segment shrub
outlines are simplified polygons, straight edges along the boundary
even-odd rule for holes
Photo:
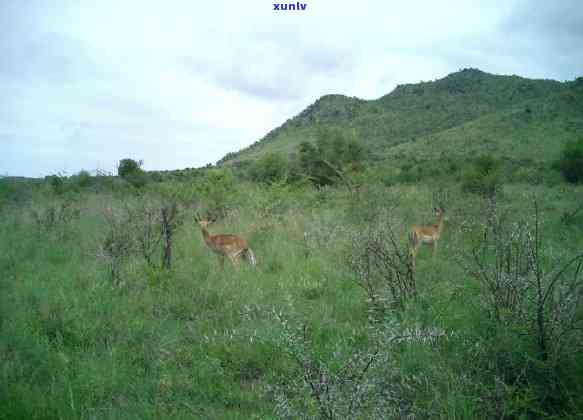
[[[140,169],[139,171],[133,173],[126,178],[125,178],[127,182],[129,182],[132,186],[136,188],[140,188],[144,187],[147,183],[148,179],[146,172],[145,172]]]
[[[307,177],[315,184],[321,186],[334,184],[340,181],[346,182],[346,174],[352,172],[362,169],[362,161],[366,154],[365,149],[352,132],[336,128],[320,128],[317,134],[316,144],[305,141],[300,144],[298,150],[299,165],[303,174]]]
[[[65,181],[66,177],[64,175],[58,174],[53,174],[55,175],[50,175],[45,177],[45,180],[48,184],[54,193],[58,195],[63,193],[65,189]]]
[[[421,178],[420,173],[417,169],[404,169],[409,167],[405,166],[397,176],[396,178],[397,182],[402,183],[410,183],[419,182]]]
[[[254,163],[250,170],[250,174],[252,179],[257,182],[271,183],[283,180],[286,176],[288,171],[287,168],[287,161],[278,153],[266,153]]]
[[[147,175],[141,168],[143,161],[136,161],[132,159],[122,159],[118,166],[118,175],[125,180],[135,187],[140,188],[144,186],[147,182]]]
[[[400,242],[399,238],[403,236],[403,232],[396,232],[402,224],[390,214],[386,215],[377,215],[369,224],[367,229],[361,229],[352,235],[352,246],[349,254],[348,265],[350,271],[354,273],[354,278],[358,286],[364,290],[367,296],[367,300],[373,312],[379,311],[382,313],[386,308],[403,307],[407,301],[416,297],[417,291],[414,264],[407,245]]]
[[[572,141],[567,143],[564,148],[560,158],[555,164],[555,168],[559,170],[567,181],[571,183],[583,183],[583,137],[576,141]]]
[[[499,163],[496,159],[489,155],[482,155],[475,160],[474,165],[476,169],[480,175],[486,176],[496,171],[499,167]]]
[[[63,239],[70,229],[74,221],[79,220],[80,216],[80,211],[75,202],[71,197],[65,197],[67,198],[49,203],[46,207],[38,208],[31,208],[31,216],[35,223],[39,235],[44,235],[51,234],[57,239]]]
[[[462,186],[462,190],[466,192],[478,194],[485,196],[492,195],[495,191],[499,183],[498,177],[492,174],[484,176],[475,171],[471,171],[464,176]]]
[[[466,192],[489,196],[493,194],[500,185],[501,183],[499,167],[500,167],[499,161],[488,155],[484,155],[477,158],[473,163],[473,168],[471,169],[462,176],[462,190]]]
[[[78,186],[82,188],[86,188],[92,185],[93,181],[91,176],[89,172],[85,170],[81,170],[77,175],[77,182]]]
[[[394,350],[396,339],[370,350],[353,350],[349,344],[355,337],[342,338],[337,345],[333,360],[326,360],[315,344],[313,330],[306,322],[301,326],[292,327],[279,313],[274,314],[281,321],[280,355],[286,359],[294,362],[295,368],[281,385],[269,387],[277,403],[275,411],[278,418],[286,419],[309,418],[327,419],[358,418],[376,419],[387,418],[417,418],[416,414],[422,414],[421,410],[413,405],[413,391],[415,384],[412,376],[407,376],[395,365],[392,351],[381,351],[389,347]]]
[[[118,176],[123,178],[127,178],[131,174],[141,169],[142,161],[138,162],[132,159],[126,158],[128,159],[123,159],[119,162],[118,169]]]
[[[198,196],[204,202],[205,212],[212,218],[224,218],[231,207],[233,203],[236,191],[235,180],[231,171],[226,169],[212,169],[207,171],[201,181],[196,184],[195,189]]]
[[[114,284],[119,284],[121,280],[120,274],[122,266],[132,253],[136,247],[134,238],[132,236],[131,224],[127,214],[125,215],[117,213],[109,206],[104,213],[107,228],[103,230],[100,247],[98,251],[98,258],[107,265],[110,278]]]
[[[516,391],[535,392],[535,399],[541,403],[540,408],[546,411],[558,411],[567,408],[571,403],[574,392],[560,383],[570,379],[568,371],[578,364],[576,357],[580,343],[580,330],[582,326],[580,290],[583,284],[583,253],[573,254],[551,260],[548,256],[548,246],[542,234],[539,204],[534,200],[534,221],[527,216],[519,223],[509,221],[497,210],[495,202],[491,202],[485,212],[488,216],[482,234],[471,250],[467,254],[467,273],[481,285],[481,304],[495,325],[492,353],[499,356],[494,360],[500,364],[498,370],[504,373],[501,377],[506,383],[525,387]],[[501,353],[514,354],[511,360],[504,360]],[[521,348],[526,354],[519,354],[516,349]],[[505,346],[501,338],[509,339]]]
[[[23,204],[31,199],[34,184],[31,182],[19,182],[6,177],[0,176],[0,209],[9,204]]]

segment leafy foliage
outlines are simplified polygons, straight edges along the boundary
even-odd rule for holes
[[[127,158],[123,159],[119,162],[118,169],[118,176],[125,178],[136,172],[141,169],[141,162],[136,161],[132,159]]]
[[[501,180],[499,169],[500,163],[490,155],[484,155],[477,158],[474,162],[474,167],[466,174],[462,185],[462,189],[467,192],[477,193],[486,196],[490,196],[495,193],[496,189],[500,186]]]
[[[91,175],[88,171],[84,170],[81,170],[76,176],[76,181],[79,187],[82,188],[86,188],[90,187],[93,183],[93,179]]]
[[[352,133],[336,128],[325,128],[321,127],[318,132],[317,142],[314,144],[304,141],[299,145],[298,150],[299,167],[303,175],[307,177],[316,185],[330,185],[335,183],[346,174],[361,169],[365,153],[364,147],[357,140]]]
[[[561,172],[566,180],[571,183],[583,183],[583,137],[578,140],[569,142],[565,145],[560,158],[555,165]]]
[[[390,215],[384,215],[384,217],[377,217],[371,221],[367,227],[352,235],[352,245],[348,262],[349,268],[355,275],[355,281],[365,292],[372,311],[384,312],[388,309],[403,308],[408,301],[416,297],[417,291],[414,264],[407,246],[400,243],[399,238],[403,236],[403,232],[395,233],[398,229],[394,226],[403,226]]]
[[[143,163],[142,161],[136,161],[132,159],[127,158],[121,160],[118,166],[118,176],[129,182],[132,185],[137,188],[143,187],[147,182],[147,175],[145,171],[143,171],[141,167]]]
[[[50,187],[53,191],[54,193],[58,195],[63,193],[65,189],[66,182],[66,178],[64,175],[58,174],[54,174],[45,177],[45,181]]]
[[[257,182],[270,183],[278,182],[286,178],[288,174],[288,164],[281,154],[277,153],[267,153],[262,156],[255,162],[250,170],[251,179]]]
[[[213,219],[218,218],[224,218],[229,210],[233,205],[236,189],[234,176],[231,171],[224,169],[210,169],[205,175],[194,187],[199,199],[204,202],[204,210],[208,217]]]

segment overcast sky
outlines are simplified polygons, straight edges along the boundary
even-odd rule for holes
[[[0,175],[42,176],[58,172],[70,175],[82,169],[114,171],[118,161],[124,158],[143,159],[145,170],[196,167],[215,162],[229,152],[248,146],[325,94],[336,93],[373,100],[391,91],[398,84],[434,80],[466,67],[475,67],[491,73],[570,81],[583,74],[583,1],[488,0],[480,1],[303,0],[305,11],[274,11],[273,1],[199,0],[85,0],[0,0]]]

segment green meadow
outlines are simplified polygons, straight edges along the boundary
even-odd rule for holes
[[[581,94],[554,90],[558,82],[531,83],[515,91],[534,103],[528,112],[525,103],[508,105],[509,86],[526,79],[495,79],[478,82],[482,90],[500,98],[473,108],[448,96],[441,103],[467,108],[466,114],[429,113],[441,99],[433,96],[423,114],[393,128],[404,136],[381,144],[366,136],[377,118],[384,134],[393,116],[421,106],[418,96],[445,88],[453,95],[473,80],[403,87],[356,119],[357,131],[335,124],[367,148],[360,164],[328,153],[323,145],[307,157],[293,144],[268,140],[265,153],[298,152],[299,164],[271,172],[257,153],[262,143],[239,156],[249,163],[162,173],[143,172],[138,166],[122,176],[80,174],[39,179],[0,178],[0,419],[269,419],[284,418],[357,419],[388,418],[495,419],[580,418],[583,412],[583,186],[566,180],[557,163],[566,145],[582,135]],[[220,267],[217,256],[205,245],[194,217],[203,213],[211,217],[210,234],[231,233],[247,239],[257,258],[257,266]],[[432,209],[440,205],[447,211],[436,254],[423,244],[413,267],[407,238],[412,225],[436,224]],[[344,119],[344,111],[331,107],[327,115]],[[310,125],[285,134],[316,132]],[[268,183],[260,180],[266,173],[276,173]],[[161,233],[170,230],[170,241]]]

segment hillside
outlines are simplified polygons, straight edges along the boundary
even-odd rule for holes
[[[269,133],[253,145],[236,153],[230,153],[217,163],[231,165],[254,159],[267,152],[291,153],[302,140],[314,141],[318,126],[330,126],[355,130],[357,135],[368,147],[376,159],[382,159],[396,153],[394,146],[419,142],[420,147],[426,147],[427,143],[436,138],[445,149],[457,147],[474,139],[489,139],[501,145],[492,149],[513,153],[524,150],[528,153],[534,151],[529,147],[524,148],[502,147],[517,138],[526,145],[533,139],[539,144],[549,138],[569,140],[583,131],[583,77],[571,82],[561,82],[550,80],[535,80],[514,76],[504,76],[489,74],[476,69],[464,69],[439,80],[398,86],[394,91],[375,100],[365,100],[338,95],[327,95],[322,97],[299,114]]]

